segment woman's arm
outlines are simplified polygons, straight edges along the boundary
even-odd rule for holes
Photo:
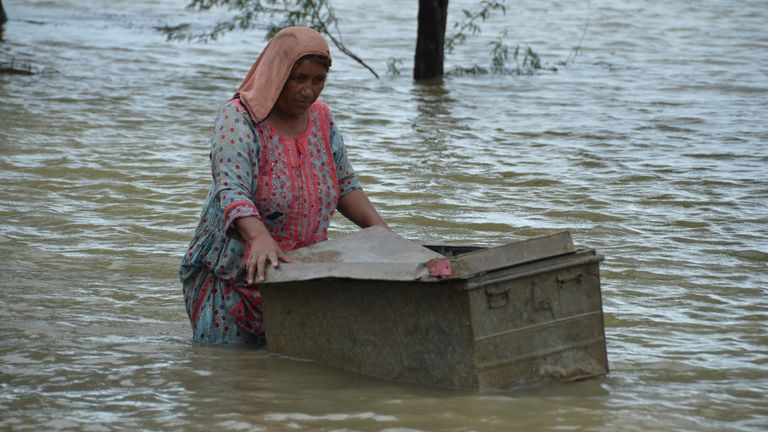
[[[329,134],[340,194],[341,198],[338,203],[337,208],[345,217],[362,228],[366,228],[377,225],[389,228],[373,206],[361,188],[357,176],[348,159],[342,136],[337,129],[332,115],[329,110]]]
[[[348,219],[362,228],[366,228],[377,225],[389,228],[370,202],[362,189],[355,189],[344,196],[338,203],[338,210]]]
[[[247,260],[245,264],[247,285],[263,281],[266,275],[267,261],[274,267],[278,266],[280,261],[291,261],[283,253],[261,220],[258,210],[252,199],[253,189],[258,182],[258,163],[260,147],[256,133],[245,110],[235,101],[228,103],[217,120],[211,144],[211,151],[210,155],[216,198],[224,213],[226,235],[240,234],[246,246]]]
[[[245,110],[234,100],[225,105],[217,118],[211,140],[210,161],[216,201],[224,212],[225,230],[226,235],[236,235],[234,222],[238,219],[244,217],[260,217],[258,210],[252,199],[252,189],[259,175],[257,162],[260,146]]]

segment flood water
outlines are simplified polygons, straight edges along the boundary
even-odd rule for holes
[[[489,43],[506,27],[508,44],[530,46],[559,71],[523,76],[491,74],[447,77],[443,82],[417,86],[409,77],[415,40],[416,1],[335,0],[346,44],[384,74],[388,58],[402,58],[401,75],[375,78],[339,53],[323,96],[335,112],[353,162],[373,202],[395,231],[418,242],[493,245],[568,228],[578,244],[596,248],[608,258],[601,266],[610,376],[504,394],[483,395],[393,384],[256,351],[193,345],[176,269],[194,228],[210,180],[207,141],[217,110],[237,86],[264,44],[261,32],[236,33],[209,44],[167,42],[153,27],[189,23],[199,29],[227,12],[188,13],[184,1],[5,0],[8,16],[0,52],[30,62],[40,74],[0,76],[0,430],[83,430],[570,431],[764,431],[768,423],[768,57],[768,4],[764,1],[560,1],[508,2],[507,15],[490,18],[479,35],[449,55],[447,67],[490,64]],[[476,1],[451,0],[451,23]],[[332,235],[356,229],[338,217]],[[583,34],[580,52],[566,67],[556,64],[569,58]]]

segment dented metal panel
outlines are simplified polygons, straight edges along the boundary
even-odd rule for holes
[[[468,287],[470,300],[475,354],[479,388],[510,388],[533,384],[548,380],[567,381],[608,373],[598,269],[598,264],[602,257],[587,249],[576,254],[518,267],[516,272],[498,275],[486,275],[486,279],[475,281]]]

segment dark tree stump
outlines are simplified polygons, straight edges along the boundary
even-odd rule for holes
[[[414,80],[426,80],[441,77],[444,73],[444,52],[446,25],[449,0],[419,0],[418,26],[414,68]]]
[[[2,0],[0,0],[0,27],[2,27],[4,23],[6,23],[8,20],[7,16],[5,12],[2,4]]]

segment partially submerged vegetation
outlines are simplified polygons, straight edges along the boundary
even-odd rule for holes
[[[23,75],[33,75],[39,72],[32,65],[30,62],[16,59],[15,57],[0,52],[0,74]]]
[[[223,7],[236,12],[231,18],[216,24],[203,31],[194,31],[189,24],[167,25],[155,28],[172,40],[195,40],[205,42],[215,40],[223,34],[237,30],[246,30],[267,26],[266,39],[270,38],[280,29],[288,26],[299,25],[311,27],[323,34],[341,51],[378,77],[377,72],[344,44],[339,27],[340,19],[336,16],[330,0],[189,0],[188,8],[203,11],[216,7]],[[464,9],[462,18],[454,23],[452,31],[445,31],[448,0],[423,1],[419,3],[419,29],[418,40],[422,42],[422,50],[417,42],[414,69],[414,79],[432,79],[443,75],[443,52],[452,53],[454,49],[482,31],[481,24],[497,13],[506,14],[506,0],[480,0],[474,9]],[[513,48],[507,44],[508,30],[504,28],[497,38],[487,44],[491,55],[490,65],[457,66],[447,71],[446,75],[479,75],[488,74],[511,75],[533,75],[541,71],[556,72],[558,67],[544,63],[540,55],[529,46],[517,44]],[[573,62],[578,54],[589,23],[588,18],[581,38],[566,60],[556,63],[561,67]],[[400,75],[400,68],[404,63],[401,58],[389,58],[387,62],[387,74]]]
[[[550,66],[542,65],[540,56],[529,47],[522,48],[518,44],[510,55],[508,46],[494,46],[492,53],[492,59],[490,67],[486,67],[475,65],[468,67],[457,66],[449,71],[447,75],[483,75],[488,74],[511,75],[533,75],[540,71],[546,71],[555,72],[559,69],[554,66]],[[514,62],[511,66],[509,63],[510,57]]]
[[[41,74],[45,74],[54,72],[54,69],[48,67],[42,68],[33,65],[31,61],[19,59],[15,56],[0,52],[0,75],[18,75],[27,76]]]

